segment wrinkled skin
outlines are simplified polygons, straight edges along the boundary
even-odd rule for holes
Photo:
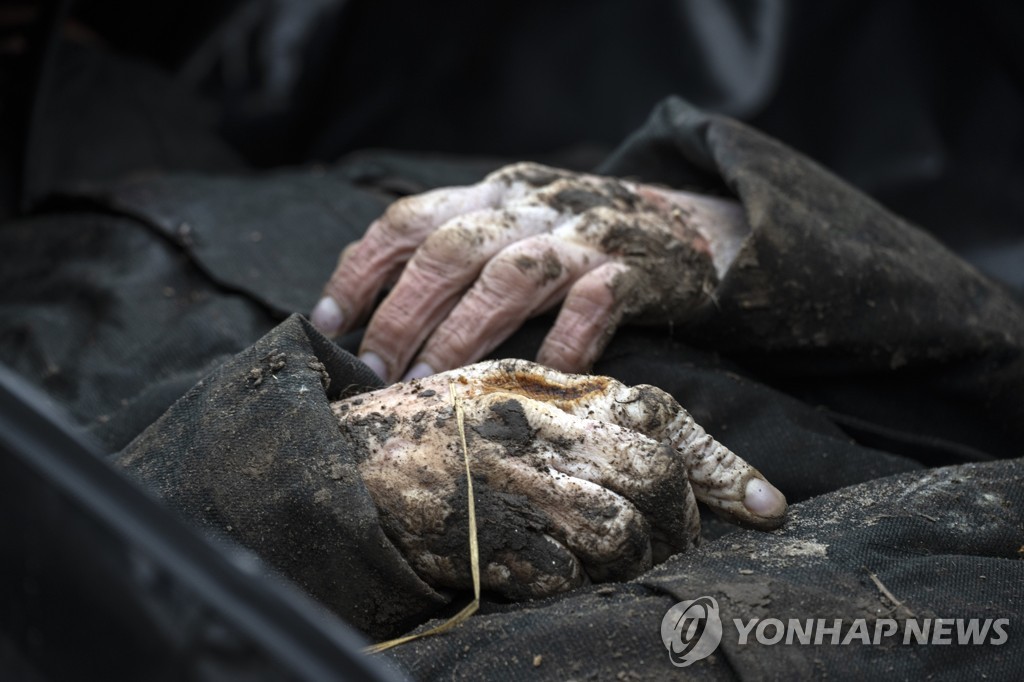
[[[359,356],[385,380],[411,379],[474,362],[490,352],[531,317],[562,305],[561,309],[538,354],[537,362],[565,371],[589,370],[622,321],[679,322],[710,294],[729,265],[749,228],[737,202],[523,163],[497,170],[478,185],[440,189],[397,201],[343,255],[310,319],[325,333],[336,334],[352,329],[368,316],[379,291],[394,281],[394,287],[369,320]]]
[[[483,586],[512,598],[536,598],[563,591],[588,581],[629,580],[669,556],[698,542],[700,526],[697,499],[732,521],[763,529],[778,527],[786,512],[786,500],[759,472],[708,435],[670,395],[652,386],[627,387],[607,377],[569,375],[519,359],[480,363],[332,403],[343,437],[359,456],[359,470],[377,506],[386,532],[420,575],[434,586],[470,587],[464,457],[448,385],[454,385],[463,407],[473,477]]]

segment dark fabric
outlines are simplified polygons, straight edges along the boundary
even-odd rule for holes
[[[689,679],[866,679],[882,671],[892,678],[976,679],[980,673],[991,679],[1016,679],[1024,662],[1018,622],[1024,597],[1024,563],[1020,559],[1021,528],[1024,524],[1024,466],[1019,459],[981,465],[965,465],[891,477],[844,489],[792,507],[786,525],[771,534],[739,530],[672,559],[632,583],[585,588],[565,597],[504,612],[478,616],[446,637],[418,640],[395,650],[392,656],[420,679]],[[759,645],[752,631],[747,644],[741,644],[732,620],[756,618],[844,620],[840,642],[857,618],[867,619],[871,633],[876,619],[939,618],[1009,618],[1008,641],[1001,645],[902,645],[903,635],[882,639],[878,645]],[[712,657],[683,669],[673,667],[660,636],[661,619],[673,604],[706,595],[716,597],[724,627],[722,643]],[[897,608],[873,581],[872,575],[903,604]]]
[[[726,617],[873,617],[894,612],[867,573],[871,572],[917,615],[1020,617],[1021,472],[1019,459],[926,472],[926,467],[1019,456],[1022,416],[1022,311],[1009,295],[927,236],[791,150],[739,124],[671,100],[602,166],[603,171],[735,195],[742,200],[754,233],[708,307],[686,328],[628,328],[619,332],[594,371],[667,389],[714,434],[762,470],[796,504],[790,523],[773,534],[738,531],[709,520],[705,536],[719,538],[628,585],[594,588],[536,605],[493,605],[454,633],[388,654],[419,677],[474,678],[494,673],[551,678],[663,677],[672,671],[657,630],[670,604],[709,593],[719,599]],[[155,128],[189,120],[187,140],[214,150],[176,163],[145,151],[105,169],[101,150],[76,156],[77,141],[105,128],[103,115],[83,117],[77,134],[56,138],[35,192],[77,186],[72,198],[0,229],[0,358],[43,387],[114,451],[132,472],[203,529],[234,537],[367,632],[382,637],[425,619],[444,602],[415,578],[384,537],[325,407],[331,392],[367,383],[365,371],[294,317],[275,327],[287,313],[309,310],[340,251],[389,200],[401,194],[478,179],[498,163],[367,152],[330,167],[247,175],[212,173],[236,168],[197,119],[170,114]],[[1024,667],[1021,643],[1014,630],[1003,647],[773,647],[756,651],[727,640],[713,662],[687,669],[695,675],[770,677],[861,672],[881,666],[897,677],[1007,675]],[[831,127],[824,104],[803,138],[824,146],[817,155],[867,187],[879,168],[911,170],[872,189],[911,188],[909,206],[923,206],[930,149],[968,149],[971,135],[941,145],[952,124],[924,141],[881,154],[886,136],[870,125],[863,160],[845,142],[832,150],[816,136]],[[968,196],[962,204],[1004,231],[1019,230],[1015,201],[1002,183],[1016,177],[1012,151],[1018,143],[1006,121],[1017,101],[996,78],[980,93],[1011,102],[983,137],[983,150],[1005,141],[1007,157],[998,156],[977,176],[994,180],[981,189],[963,178],[978,167],[968,163],[940,176],[958,191],[938,197],[938,207]],[[550,319],[531,322],[495,354],[531,358]],[[201,171],[109,184],[102,182],[128,169],[185,168]],[[965,212],[936,215],[940,233],[971,232]],[[321,130],[325,149],[377,138]],[[74,128],[72,110],[59,109],[61,131]],[[116,140],[160,139],[144,128]],[[909,116],[892,130],[911,130],[921,118]],[[413,139],[430,139],[429,129],[413,128]],[[807,64],[811,82],[826,77]],[[915,16],[897,11],[900,26]]]
[[[73,17],[103,38],[60,50],[48,86],[46,122],[38,121],[30,150],[33,198],[70,180],[110,178],[112,173],[159,169],[225,170],[225,138],[246,160],[263,166],[336,160],[339,155],[372,147],[542,159],[572,146],[609,151],[644,121],[651,106],[676,93],[706,110],[735,116],[806,154],[897,212],[939,236],[965,259],[1024,293],[1024,193],[1024,68],[1014,28],[1024,21],[1024,8],[1013,0],[992,0],[968,9],[918,0],[894,3],[883,0],[768,0],[756,3],[715,0],[674,0],[626,7],[615,0],[520,1],[421,8],[408,2],[231,0],[148,3],[143,9],[80,0],[70,3]],[[23,132],[13,123],[0,134],[19,141]],[[115,67],[107,50],[136,63]],[[199,89],[213,106],[194,104]]]
[[[187,89],[150,65],[73,41],[56,39],[51,69],[47,72],[36,101],[28,156],[25,161],[24,200],[28,205],[44,198],[55,190],[85,183],[107,183],[131,174],[192,170],[239,172],[245,168],[238,155],[212,132],[217,122],[216,110],[192,96]]]
[[[650,121],[601,168],[608,172],[678,186],[708,184],[694,169],[717,178],[742,200],[753,233],[710,301],[689,325],[693,335],[725,355],[756,368],[757,374],[799,396],[880,427],[929,436],[1003,456],[1017,456],[1024,431],[1024,401],[1019,400],[1024,382],[1024,317],[1019,304],[1002,287],[985,278],[920,229],[910,225],[809,160],[735,121],[703,114],[672,99],[658,108]]]
[[[615,0],[520,0],[419,7],[416,3],[374,0],[299,3],[229,0],[171,13],[159,2],[144,12],[113,11],[94,1],[79,0],[80,15],[119,48],[173,69],[187,82],[199,84],[224,114],[223,133],[247,159],[263,165],[335,159],[341,154],[373,147],[539,159],[574,145],[609,150],[643,122],[652,106],[675,93],[702,108],[742,119],[818,161],[897,212],[932,231],[971,262],[1024,292],[1024,244],[1019,229],[1024,217],[1024,97],[1024,69],[1015,28],[1024,22],[1024,8],[1013,0],[992,0],[969,8],[926,1],[806,0],[676,0],[626,5]],[[209,31],[210,8],[237,7],[216,31]]]
[[[286,315],[312,307],[342,248],[360,235],[368,223],[400,194],[425,190],[432,172],[443,185],[471,182],[495,167],[498,162],[477,161],[462,163],[384,155],[354,158],[332,169],[283,171],[248,178],[191,174],[170,175],[78,190],[48,204],[51,210],[0,227],[0,361],[37,382],[112,451],[122,448],[215,365],[256,341]]]
[[[444,603],[441,597],[419,580],[385,536],[375,506],[355,467],[354,455],[345,446],[327,400],[381,386],[380,379],[313,329],[304,319],[295,315],[198,383],[113,461],[200,528],[219,532],[256,551],[262,558],[338,614],[371,636],[382,637],[415,623],[418,616]]]
[[[220,287],[203,275],[189,255],[138,222],[102,211],[78,209],[72,212],[46,214],[6,224],[0,229],[0,280],[0,361],[39,385],[112,451],[122,447],[212,368],[258,339],[276,322],[261,305]]]
[[[657,632],[661,616],[673,602],[706,594],[718,597],[726,617],[846,617],[890,615],[869,571],[919,615],[1011,617],[1020,589],[1020,461],[930,472],[923,467],[1012,455],[1019,401],[977,409],[972,400],[1020,395],[1020,312],[999,287],[981,277],[931,239],[788,149],[730,120],[713,118],[673,99],[610,159],[603,170],[684,186],[736,192],[755,230],[709,308],[687,327],[621,329],[594,370],[630,383],[653,383],[669,391],[720,439],[752,462],[794,501],[793,519],[777,534],[738,531],[709,518],[704,537],[716,539],[627,586],[587,589],[549,602],[523,606],[492,604],[452,635],[399,648],[392,656],[417,676],[505,674],[660,677],[671,668]],[[376,637],[394,633],[436,611],[445,601],[420,583],[386,541],[325,404],[334,391],[369,383],[363,369],[293,317],[209,374],[117,457],[133,474],[201,527],[228,535],[254,549],[333,609]],[[93,201],[136,217],[43,217],[1,231],[25,265],[51,253],[59,268],[13,271],[17,300],[70,301],[49,322],[58,326],[73,312],[110,355],[67,360],[65,399],[79,402],[79,416],[90,417],[85,391],[127,371],[114,350],[139,343],[139,327],[111,311],[144,311],[150,329],[174,329],[174,308],[149,305],[165,285],[159,267],[178,266],[217,306],[233,301],[253,319],[249,326],[226,327],[228,353],[242,348],[273,325],[275,309],[312,300],[334,260],[315,239],[296,239],[293,201],[303,200],[314,235],[328,235],[334,218],[343,242],[363,215],[381,207],[397,186],[429,187],[429,162],[388,155],[353,158],[324,173],[291,172],[244,179],[186,176],[127,183],[92,195]],[[759,653],[727,639],[715,662],[696,670],[725,676],[760,671],[836,672],[884,663],[908,674],[950,664],[942,647],[898,648],[766,648]],[[196,324],[172,341],[192,354],[152,358],[179,389],[196,378],[214,326]],[[495,353],[531,358],[550,320],[534,320]],[[102,284],[126,300],[118,306],[72,306],[88,277],[103,272]],[[8,336],[10,358],[30,358],[58,335]],[[1021,663],[1022,652],[1013,640],[985,659],[994,674]],[[128,407],[106,420],[143,429],[155,416]],[[441,180],[479,178],[487,167],[438,165]],[[60,249],[68,228],[95,222],[78,236],[90,249]],[[88,268],[89,259],[121,253],[127,254],[117,269]],[[12,305],[7,313],[45,322],[39,307]],[[318,263],[320,275],[289,275],[285,269],[302,262]],[[46,383],[46,364],[23,362],[21,370]],[[258,264],[262,277],[245,278],[249,262]],[[959,656],[972,666],[983,648]],[[147,385],[144,377],[109,392]],[[192,224],[185,240],[172,228]],[[255,228],[267,238],[244,240]],[[949,407],[936,417],[936,401]]]
[[[121,183],[110,189],[79,190],[78,194],[93,198],[117,211],[137,216],[191,253],[197,265],[217,284],[246,294],[266,304],[276,315],[311,309],[342,248],[359,237],[390,201],[401,195],[419,192],[434,186],[470,183],[500,165],[497,161],[457,164],[436,160],[428,164],[409,158],[396,162],[386,155],[364,159],[358,157],[328,170],[321,168],[267,172],[251,177],[180,174]]]

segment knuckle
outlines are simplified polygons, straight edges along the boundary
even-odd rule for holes
[[[551,183],[538,192],[538,196],[547,204],[564,213],[578,214],[597,209],[605,209],[620,214],[634,214],[647,208],[634,191],[617,179],[597,176],[574,176]]]
[[[508,165],[492,173],[486,177],[485,182],[500,182],[507,185],[518,183],[525,183],[537,187],[545,185],[569,174],[569,172],[553,168],[534,162],[526,161]]]
[[[500,254],[486,264],[482,272],[479,284],[487,291],[500,296],[503,291],[510,291],[520,292],[534,288],[534,280],[527,273],[537,265],[527,255],[516,251],[509,251]]]
[[[579,280],[572,290],[572,295],[568,303],[575,312],[585,319],[604,321],[608,319],[617,302],[612,283],[603,278],[590,277]]]
[[[422,205],[424,200],[419,196],[411,196],[399,199],[389,205],[381,219],[374,226],[381,235],[389,239],[400,238],[412,238],[418,236],[429,224]]]
[[[538,354],[538,362],[557,370],[565,372],[573,372],[580,371],[589,366],[583,344],[578,338],[560,335],[549,337]]]
[[[461,221],[451,221],[429,235],[416,252],[413,259],[422,266],[430,268],[446,268],[466,262],[468,253],[478,246],[479,235],[470,227]]]
[[[546,235],[523,242],[519,242],[503,250],[485,266],[481,277],[494,285],[510,288],[515,291],[525,291],[543,288],[555,281],[562,281],[567,275],[567,269],[558,250],[558,243]]]

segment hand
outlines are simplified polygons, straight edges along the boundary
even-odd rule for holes
[[[483,586],[512,598],[536,598],[576,587],[588,580],[626,580],[699,541],[700,520],[695,498],[731,520],[759,528],[774,528],[782,522],[787,506],[784,496],[756,470],[704,432],[670,395],[652,386],[627,387],[607,377],[568,375],[520,359],[485,362],[331,403],[345,439],[357,454],[361,476],[376,504],[386,533],[425,580],[437,586],[469,587],[468,514],[463,452],[448,387],[453,381],[463,407],[472,470]]]
[[[740,205],[731,201],[521,163],[496,171],[478,185],[441,189],[396,201],[362,238],[346,249],[310,319],[320,330],[332,335],[352,329],[367,316],[378,293],[389,283],[398,281],[370,319],[359,356],[386,381],[417,378],[479,360],[512,334],[527,319],[564,303],[536,358],[540,363],[566,371],[584,371],[593,364],[623,319],[657,322],[680,321],[711,292],[748,229]]]

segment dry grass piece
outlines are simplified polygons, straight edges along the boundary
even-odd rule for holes
[[[464,412],[453,381],[449,381],[449,389],[456,417],[463,452],[467,485],[470,555],[471,571],[475,598],[464,608],[445,622],[431,629],[376,644],[363,649],[365,653],[377,653],[420,638],[440,634],[452,629],[466,620],[478,610],[480,602],[480,582],[479,555],[475,509],[475,502],[464,420]]]

